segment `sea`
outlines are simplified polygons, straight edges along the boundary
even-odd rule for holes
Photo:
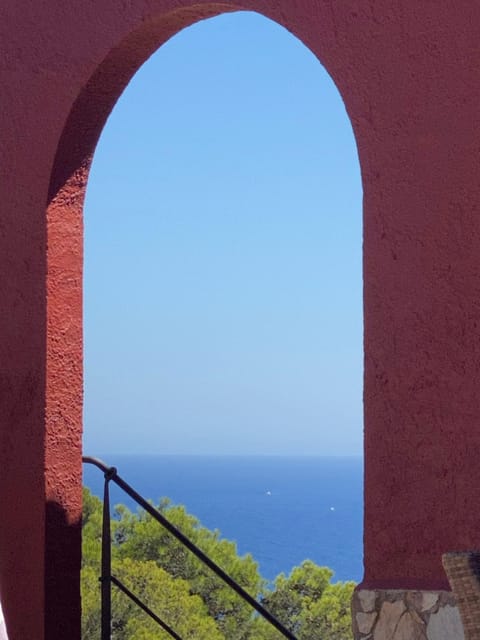
[[[223,537],[236,542],[239,554],[250,553],[258,563],[261,575],[272,582],[279,573],[287,574],[304,560],[309,559],[321,566],[329,566],[334,572],[333,581],[361,581],[363,574],[362,541],[363,527],[363,459],[359,457],[219,456],[106,455],[100,456],[108,465],[117,467],[118,474],[144,497],[157,503],[163,497],[167,497],[175,504],[182,504],[209,529],[218,529]],[[100,497],[103,491],[103,475],[97,468],[84,464],[84,484]],[[125,504],[134,511],[137,506],[112,483],[111,504]]]

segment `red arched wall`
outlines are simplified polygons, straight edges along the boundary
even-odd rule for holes
[[[480,5],[467,0],[440,3],[343,0],[245,0],[241,8],[258,11],[288,27],[318,56],[341,90],[356,135],[364,185],[365,372],[365,587],[433,588],[446,586],[439,555],[446,549],[477,546],[480,527],[475,488],[480,486],[480,466],[476,463],[480,443],[479,342],[480,244],[479,118],[480,90],[478,63]],[[179,29],[203,17],[241,7],[233,2],[214,3],[198,0],[68,0],[3,0],[0,12],[0,265],[1,269],[0,368],[0,591],[11,640],[79,638],[79,547],[82,374],[81,338],[82,202],[90,158],[103,123],[127,81],[148,55]]]

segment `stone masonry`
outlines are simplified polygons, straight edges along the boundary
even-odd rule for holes
[[[352,602],[353,631],[355,640],[465,640],[459,612],[452,593],[445,591],[383,590],[370,590],[360,589],[355,592]]]

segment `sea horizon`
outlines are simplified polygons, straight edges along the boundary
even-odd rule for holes
[[[250,552],[259,565],[261,574],[270,582],[280,573],[288,573],[307,558],[334,571],[334,580],[361,580],[363,573],[363,456],[248,454],[149,454],[102,454],[98,456],[107,464],[117,467],[119,475],[142,495],[156,503],[165,496],[174,504],[181,504],[207,528],[220,530],[221,536],[236,543],[240,555]],[[103,473],[89,465],[84,465],[84,482],[96,495],[101,496],[103,489]],[[137,506],[113,484],[111,504],[123,503],[135,511]]]
[[[364,454],[327,454],[307,453],[301,454],[279,453],[201,453],[197,452],[189,453],[170,453],[160,452],[158,453],[149,451],[144,453],[118,452],[101,453],[92,457],[100,458],[109,456],[120,457],[126,457],[130,458],[135,457],[196,457],[221,458],[226,457],[233,458],[295,458],[350,458],[364,458]],[[85,453],[84,451],[84,455],[92,455]]]

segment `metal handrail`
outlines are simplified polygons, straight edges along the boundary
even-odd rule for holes
[[[273,626],[286,638],[290,640],[297,640],[293,634],[257,601],[178,529],[157,509],[148,502],[125,481],[119,476],[115,467],[110,467],[100,459],[88,456],[82,458],[83,463],[93,465],[100,469],[104,474],[103,529],[102,534],[102,565],[101,585],[102,613],[101,640],[111,640],[111,583],[115,584],[119,588],[169,633],[174,638],[182,640],[175,632],[145,605],[116,578],[111,573],[111,545],[109,483],[114,482],[141,507],[167,530],[183,545],[191,551],[201,562],[207,566],[242,598],[247,602],[266,620]]]
[[[182,640],[181,636],[180,636],[156,614],[131,591],[117,578],[112,575],[111,578],[111,583],[115,584],[123,593],[156,622],[175,640]]]

